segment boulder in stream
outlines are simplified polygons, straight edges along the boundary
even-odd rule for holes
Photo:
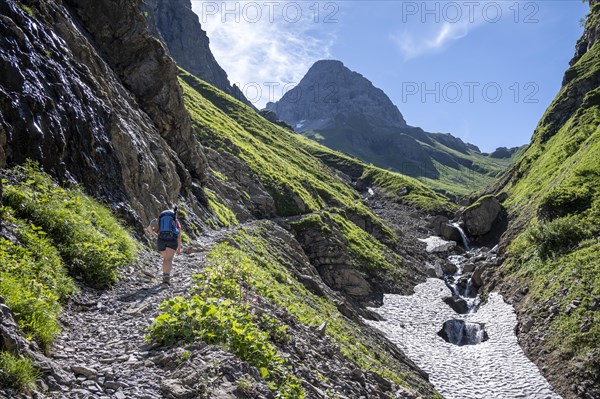
[[[456,242],[452,241],[447,241],[439,237],[431,236],[425,239],[420,239],[418,240],[427,244],[426,251],[429,253],[447,252],[456,246]]]
[[[448,305],[456,312],[459,314],[467,314],[469,311],[469,306],[465,299],[455,295],[454,295],[446,297],[442,300]]]
[[[463,212],[462,217],[468,234],[472,236],[481,236],[489,233],[492,229],[493,225],[502,209],[502,206],[496,198],[492,196],[486,196],[481,198],[474,204],[469,207]]]
[[[458,228],[449,223],[445,223],[440,225],[440,234],[444,239],[453,241],[458,242],[462,242],[462,237],[460,232]]]

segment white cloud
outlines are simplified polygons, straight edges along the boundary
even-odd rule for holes
[[[407,60],[426,54],[442,50],[451,42],[466,37],[470,31],[476,24],[474,23],[455,23],[443,22],[424,32],[421,30],[406,30],[391,35],[391,38],[396,44]]]
[[[424,6],[422,2],[418,7],[414,5],[416,13],[403,14],[402,29],[397,30],[389,36],[407,60],[428,54],[445,50],[451,43],[467,37],[472,31],[485,25],[492,26],[501,22],[512,22],[515,17],[515,2],[485,1],[479,2],[450,2],[446,3],[431,2],[438,7]],[[447,11],[446,6],[453,5],[449,9],[453,11]]]
[[[209,36],[211,49],[218,62],[228,74],[231,83],[237,83],[252,102],[259,108],[263,107],[267,101],[277,101],[283,94],[284,85],[297,84],[312,64],[318,60],[330,57],[330,50],[335,40],[334,26],[316,20],[310,2],[255,2],[251,3],[235,1],[221,2],[195,1],[192,8],[200,17],[201,25]],[[252,3],[252,7],[245,6]]]

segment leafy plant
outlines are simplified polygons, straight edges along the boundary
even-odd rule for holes
[[[3,350],[0,354],[0,386],[17,389],[21,391],[28,391],[36,387],[35,381],[40,375],[39,371],[35,368],[32,359],[17,356]]]

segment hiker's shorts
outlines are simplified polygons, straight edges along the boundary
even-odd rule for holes
[[[177,251],[178,245],[177,239],[171,240],[164,240],[159,238],[157,241],[157,250],[160,252],[164,251],[166,248],[170,248]]]

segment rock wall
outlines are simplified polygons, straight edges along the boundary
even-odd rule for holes
[[[28,1],[0,0],[0,104],[2,111],[0,124],[0,164],[15,165],[30,159],[38,161],[45,170],[64,181],[81,183],[94,196],[104,198],[131,221],[144,222],[168,203],[175,201],[179,194],[186,194],[195,182],[200,185],[204,178],[205,158],[192,132],[189,117],[183,105],[181,90],[177,82],[177,68],[159,41],[154,38],[149,30],[136,0],[107,1]]]
[[[192,10],[192,4],[190,0],[143,0],[142,7],[147,14],[147,18],[153,31],[166,45],[170,54],[180,67],[237,99],[253,107],[238,87],[230,84],[227,74],[217,62],[210,49],[208,36],[202,28],[198,17]]]

